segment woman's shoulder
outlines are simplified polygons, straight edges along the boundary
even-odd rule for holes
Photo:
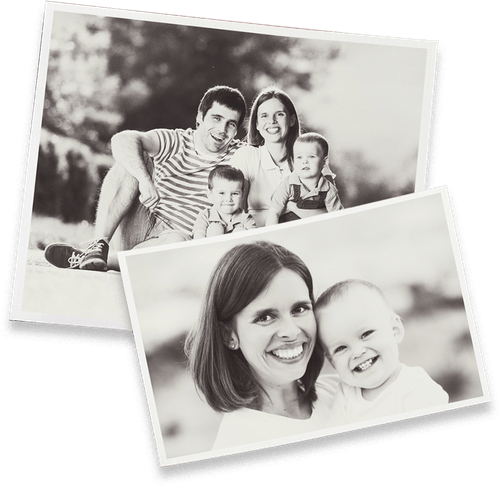
[[[340,377],[336,374],[330,373],[320,374],[317,380],[316,385],[317,400],[313,403],[313,413],[317,418],[326,420],[328,418],[331,409],[333,405],[334,397],[339,387]]]
[[[241,163],[253,161],[260,158],[260,147],[257,147],[249,145],[244,145],[237,149],[231,159],[231,163],[233,166],[236,161]]]

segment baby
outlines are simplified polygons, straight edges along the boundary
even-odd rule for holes
[[[240,207],[243,195],[244,175],[240,170],[227,165],[218,165],[209,173],[208,180],[208,197],[214,206],[201,211],[198,215],[193,227],[193,239],[225,234],[243,230],[251,229],[256,227],[255,222],[252,216],[244,212]]]
[[[404,336],[404,330],[400,317],[393,311],[379,288],[372,283],[360,280],[347,280],[333,285],[320,296],[315,306],[315,312],[318,324],[318,333],[327,358],[339,374],[341,382],[335,396],[329,426],[338,425],[372,419],[435,406],[448,403],[449,396],[421,367],[408,367],[400,362],[398,347]]]
[[[276,189],[272,197],[265,226],[299,219],[341,209],[343,209],[336,186],[333,181],[334,175],[329,175],[331,180],[327,179],[322,173],[328,157],[329,148],[326,139],[319,134],[311,132],[299,136],[294,144],[293,151],[294,169],[290,176],[284,179]]]

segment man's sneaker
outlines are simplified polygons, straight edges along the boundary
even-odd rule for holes
[[[103,271],[107,271],[107,261],[109,249],[109,245],[104,239],[100,239],[95,241],[91,243],[87,249],[82,253],[79,268],[81,269],[88,270]]]
[[[53,265],[59,268],[79,269],[82,256],[84,252],[66,243],[54,243],[47,246],[44,253],[46,260]]]

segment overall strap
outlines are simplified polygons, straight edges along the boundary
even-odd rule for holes
[[[302,209],[321,209],[326,207],[325,202],[327,191],[319,191],[317,199],[308,198],[306,199],[300,199],[296,202],[297,208]]]

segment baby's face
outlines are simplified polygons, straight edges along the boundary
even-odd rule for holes
[[[304,178],[315,178],[319,176],[326,160],[319,144],[315,142],[310,143],[308,142],[296,142],[293,149],[294,155],[294,171],[298,173],[299,177]]]
[[[357,286],[350,289],[343,295],[317,312],[318,328],[320,338],[327,349],[327,355],[342,380],[347,384],[365,389],[373,389],[382,386],[397,375],[400,365],[399,361],[398,344],[403,339],[404,331],[400,319],[391,311],[381,296],[373,290],[363,286]]]
[[[241,183],[237,181],[231,181],[218,177],[214,177],[212,181],[212,188],[209,192],[209,198],[219,213],[228,215],[232,214],[239,209],[242,196],[242,190]]]

